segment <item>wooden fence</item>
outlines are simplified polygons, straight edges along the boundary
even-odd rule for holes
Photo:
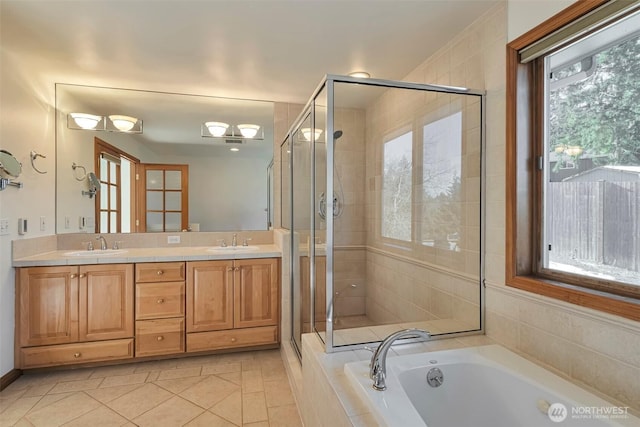
[[[547,229],[552,252],[552,259],[559,257],[568,257],[617,267],[638,272],[640,267],[640,182],[552,182],[548,184],[547,207]]]

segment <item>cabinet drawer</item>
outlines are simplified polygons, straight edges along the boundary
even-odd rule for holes
[[[21,349],[22,368],[30,368],[81,363],[102,361],[133,358],[133,339],[122,339],[120,340],[115,340],[87,343],[69,344],[24,348]]]
[[[136,357],[156,355],[181,353],[185,351],[184,328],[184,318],[174,318],[172,319],[144,320],[136,322]]]
[[[179,317],[184,316],[185,300],[185,282],[165,282],[161,283],[136,283],[136,320],[175,317]]]
[[[276,344],[278,341],[277,326],[270,326],[268,327],[262,327],[195,333],[187,334],[187,352],[192,352],[230,348],[254,346],[270,344]]]
[[[185,266],[184,262],[167,262],[165,263],[142,263],[136,264],[136,282],[160,282],[183,281],[185,280]]]

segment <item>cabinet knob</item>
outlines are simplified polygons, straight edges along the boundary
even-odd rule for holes
[[[78,277],[78,275],[76,274],[71,274],[70,277],[72,279],[74,279]]]
[[[81,357],[81,353],[79,352],[77,352],[73,354],[74,358],[79,358]]]
[[[164,273],[163,270],[158,270],[157,273],[158,276],[164,275],[162,274]]]
[[[234,337],[232,337],[231,340],[231,342],[235,342],[238,340]]]
[[[163,341],[164,339],[164,337],[162,336],[158,336],[157,339],[157,341]]]
[[[157,300],[157,304],[163,304],[165,301],[165,299],[161,298],[160,298]]]
[[[81,278],[87,277],[86,276],[86,274],[84,273],[82,273],[78,276]]]

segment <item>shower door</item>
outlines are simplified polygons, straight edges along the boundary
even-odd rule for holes
[[[309,131],[312,127],[310,113],[308,110],[290,136],[290,148],[292,178],[291,204],[293,208],[291,217],[292,279],[292,341],[296,350],[300,354],[302,334],[310,332],[309,292],[310,286],[309,278],[310,260],[309,246],[311,226],[311,208],[310,204],[312,191],[312,171],[311,144]]]

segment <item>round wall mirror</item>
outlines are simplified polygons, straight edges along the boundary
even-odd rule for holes
[[[21,172],[22,168],[21,164],[17,160],[11,153],[5,150],[0,150],[0,176],[1,176],[7,179],[14,179],[18,178]]]

